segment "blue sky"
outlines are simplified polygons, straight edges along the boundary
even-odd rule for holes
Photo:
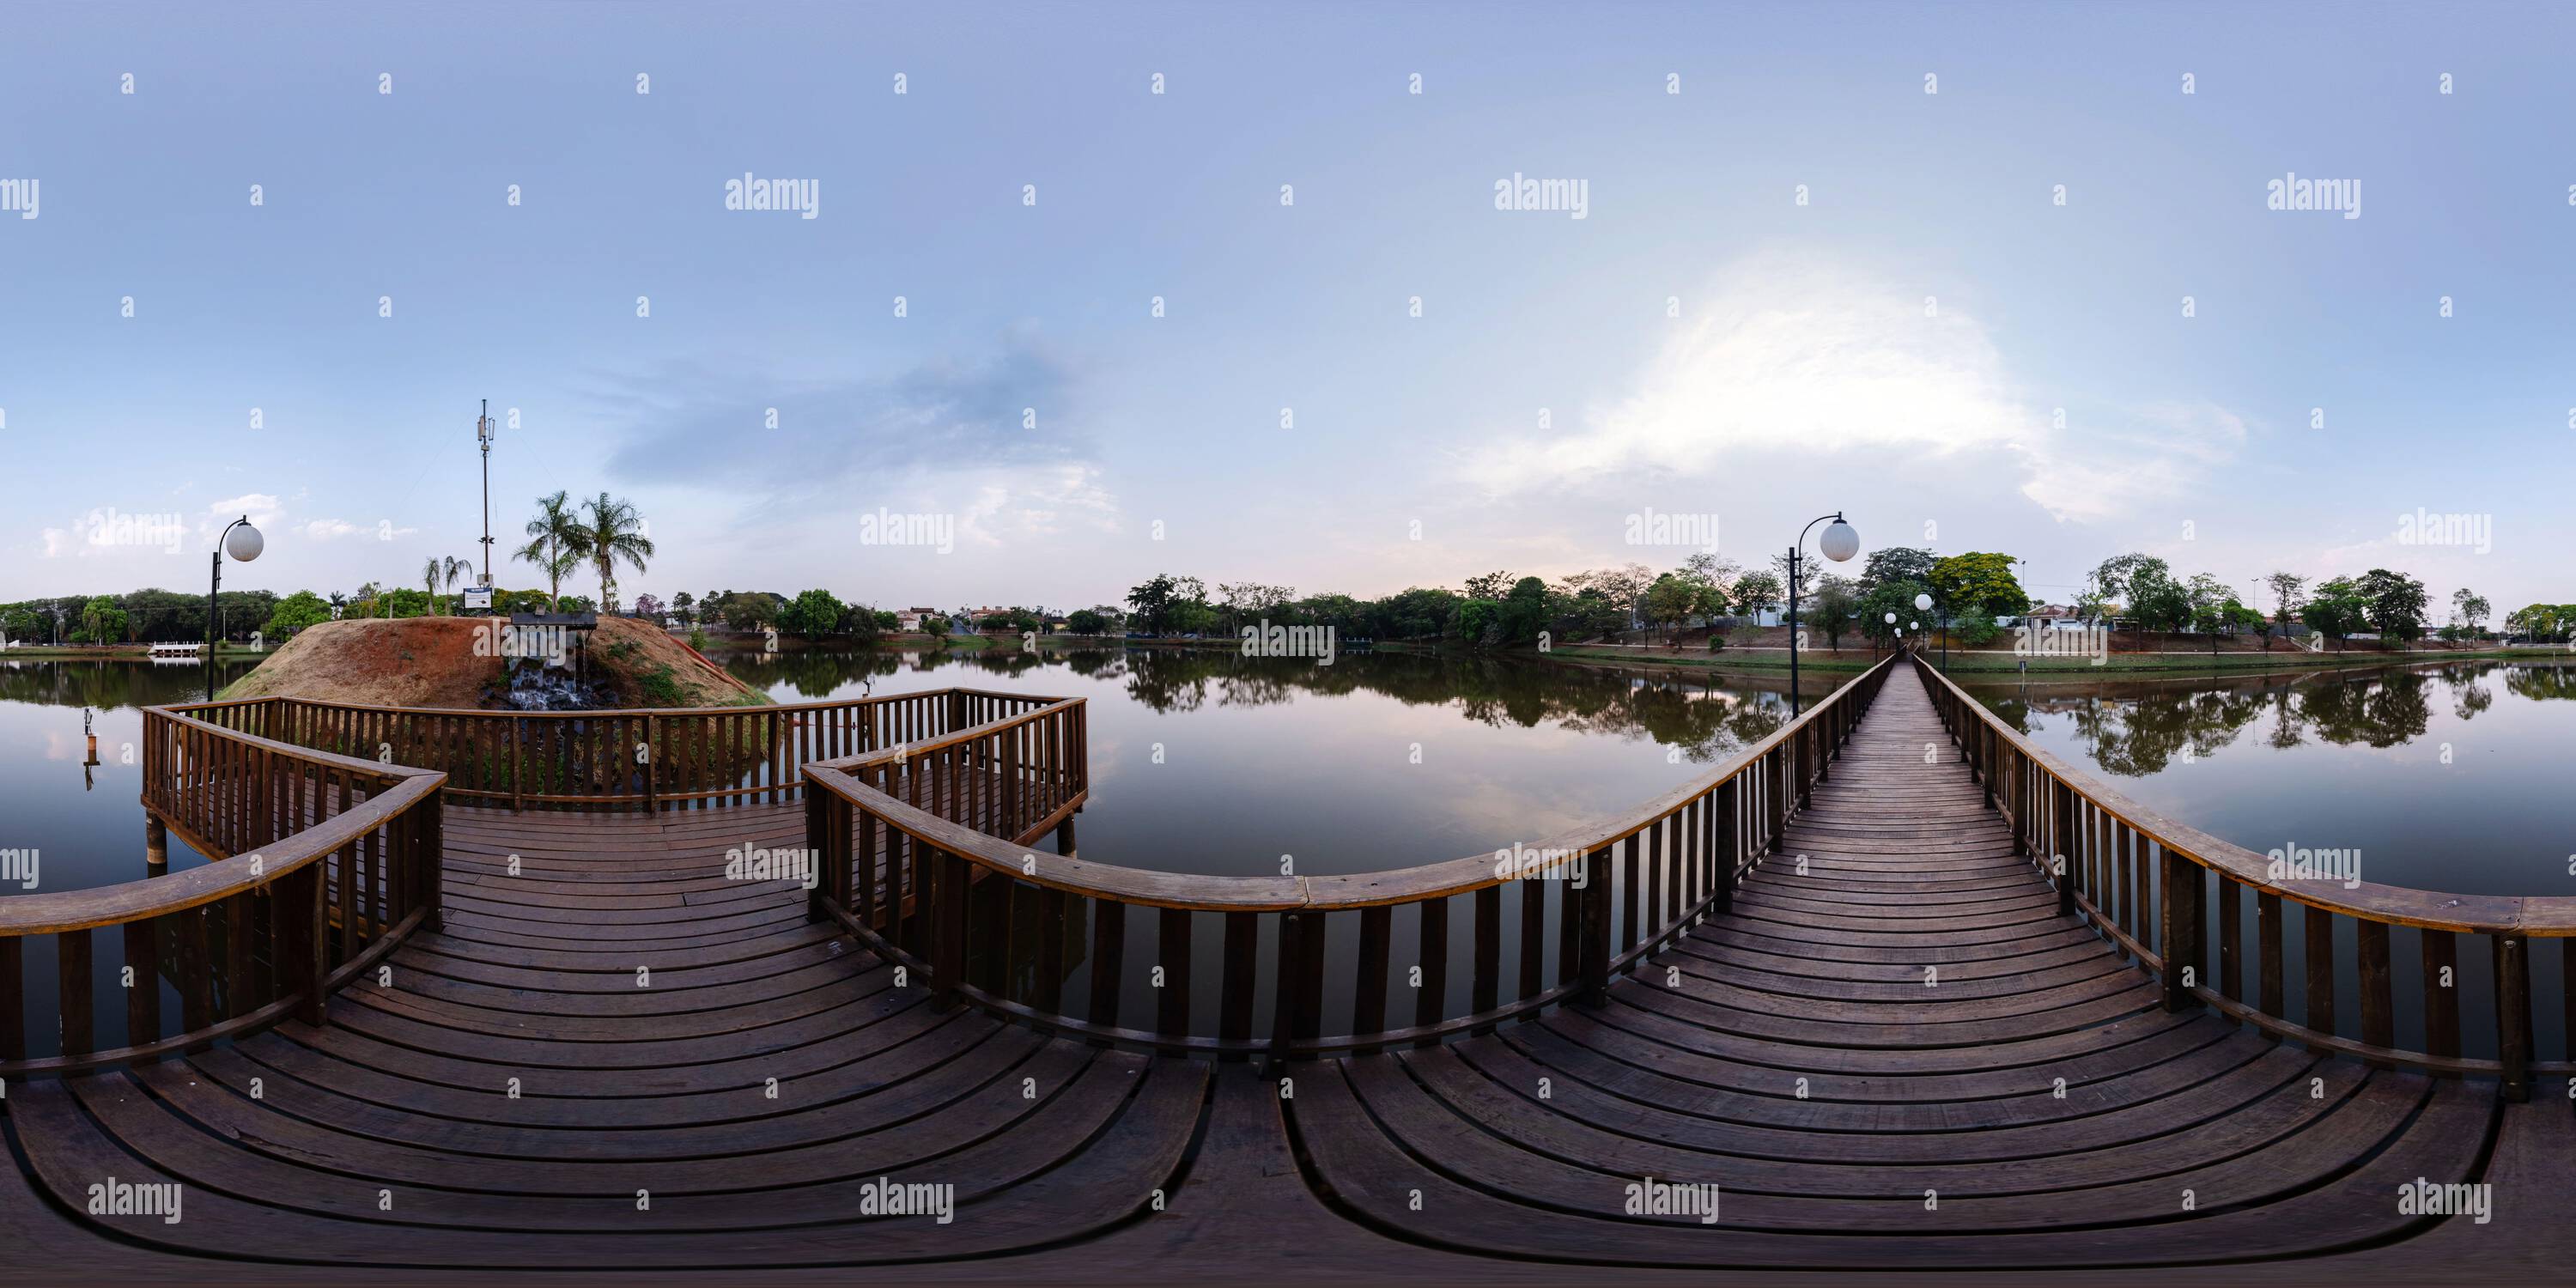
[[[540,491],[618,492],[643,509],[662,554],[625,592],[820,587],[879,605],[1112,601],[1156,570],[1373,595],[1499,568],[1552,575],[1633,560],[1669,568],[1691,550],[1626,545],[1628,515],[1716,514],[1725,555],[1754,564],[1822,511],[1848,512],[1865,542],[2015,553],[2034,592],[2061,601],[2103,556],[2141,549],[2245,587],[2275,568],[2316,576],[2388,566],[2510,606],[2571,599],[2562,490],[2576,436],[2576,82],[2563,67],[2576,15],[2540,5],[912,6],[437,5],[0,8],[0,178],[38,180],[38,218],[0,210],[0,598],[199,583],[218,520],[253,510],[269,552],[227,583],[284,590],[414,582],[422,557],[477,548],[476,401],[518,412],[492,458],[495,532],[512,535]],[[2360,216],[2266,209],[2266,183],[2290,175],[2358,181]],[[867,544],[856,518],[877,511],[954,516],[951,550]],[[1583,180],[1585,213],[1495,210],[1494,183],[1515,175]],[[725,209],[727,178],[813,179],[817,215]],[[87,540],[99,513],[179,516],[184,552]],[[2399,517],[2483,515],[2492,537],[2467,546],[2407,544]]]

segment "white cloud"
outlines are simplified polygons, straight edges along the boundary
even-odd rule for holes
[[[325,542],[351,538],[374,540],[388,540],[417,534],[420,529],[413,527],[389,527],[383,524],[353,523],[343,519],[326,517],[309,520],[293,526],[292,531],[313,542]]]
[[[1814,463],[1849,454],[1897,477],[1912,463],[1965,455],[1991,458],[2004,477],[2021,477],[2021,494],[2059,521],[2095,522],[2135,513],[2142,505],[2186,493],[2202,475],[2234,458],[2247,433],[2241,418],[2213,405],[2172,402],[2134,408],[2121,430],[2054,429],[2050,412],[2025,395],[1985,325],[1954,294],[1927,317],[1924,293],[1808,257],[1776,253],[1753,257],[1727,269],[1635,379],[1635,392],[1610,406],[1587,409],[1572,432],[1512,439],[1461,455],[1461,476],[1493,497],[1544,490],[1647,492],[1668,481],[1740,477],[1748,455],[1775,453]]]

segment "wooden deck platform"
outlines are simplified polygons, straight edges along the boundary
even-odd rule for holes
[[[1383,1280],[1551,1282],[1622,1268],[1651,1281],[1942,1268],[2168,1284],[2180,1265],[2199,1278],[2366,1282],[2562,1277],[2576,1242],[2576,1113],[2561,1087],[2510,1106],[2487,1084],[2393,1072],[2275,1042],[2208,1012],[2166,1013],[2153,980],[2058,903],[1946,746],[1919,677],[1900,668],[1811,802],[1733,904],[1610,988],[1608,1000],[1439,1046],[1265,1068],[1118,1052],[932,1004],[834,926],[810,921],[801,888],[724,879],[728,847],[802,845],[800,805],[648,815],[445,810],[444,925],[394,952],[389,983],[355,983],[330,1000],[328,1026],[295,1024],[161,1065],[7,1087],[7,1126],[20,1166],[0,1170],[0,1236],[11,1270],[45,1280],[446,1279],[464,1271],[613,1272],[618,1281],[710,1271],[892,1281]],[[91,1185],[181,1183],[182,1217],[88,1215]],[[1648,1180],[1719,1185],[1717,1219],[1632,1213],[1628,1187]],[[2401,1185],[2492,1184],[2486,1221],[2401,1213]],[[953,1186],[953,1216],[870,1215],[886,1181]]]

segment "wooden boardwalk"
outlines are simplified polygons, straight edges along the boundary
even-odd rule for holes
[[[801,804],[643,815],[445,809],[444,927],[403,943],[389,968],[334,995],[325,1027],[294,1023],[181,1059],[89,1076],[12,1083],[4,1104],[20,1167],[0,1170],[0,1234],[18,1271],[46,1278],[251,1280],[522,1270],[728,1275],[866,1266],[869,1280],[1132,1281],[1141,1276],[1552,1281],[1587,1263],[1706,1283],[1713,1271],[2028,1270],[2120,1280],[2119,1267],[2229,1264],[2273,1282],[2563,1276],[2576,1222],[2576,1110],[2561,1093],[2504,1105],[2490,1083],[2391,1071],[2277,1042],[2206,1011],[2166,1012],[2154,979],[2058,902],[1957,759],[1914,670],[1901,668],[1735,904],[1613,984],[1602,1007],[1569,1007],[1446,1044],[1280,1066],[1148,1056],[1041,1034],[969,1007],[946,1011],[830,923],[810,921],[801,887],[724,878],[727,848],[804,844]],[[87,1215],[88,1187],[106,1181],[184,1185],[184,1218]],[[2487,1221],[2401,1214],[2401,1184],[2492,1184]],[[1631,1212],[1630,1185],[1717,1184],[1717,1219]],[[952,1186],[951,1216],[872,1215],[888,1181]]]

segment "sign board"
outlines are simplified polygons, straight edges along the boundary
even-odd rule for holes
[[[464,592],[464,610],[488,612],[492,609],[493,591],[491,587],[485,586],[468,587]]]

